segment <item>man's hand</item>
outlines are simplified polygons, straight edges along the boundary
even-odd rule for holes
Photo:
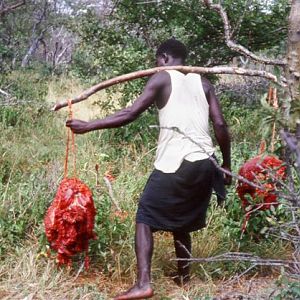
[[[66,126],[70,128],[74,133],[79,134],[83,134],[90,131],[89,124],[90,123],[85,121],[73,119],[71,120],[69,120],[66,122]]]
[[[224,175],[224,184],[227,185],[231,185],[232,181],[232,176],[228,174],[223,173]],[[230,168],[226,166],[222,165],[222,168],[228,171],[229,172],[231,172],[231,168]]]

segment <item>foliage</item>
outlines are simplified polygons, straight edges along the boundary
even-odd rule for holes
[[[282,276],[280,280],[279,279],[277,285],[278,283],[279,290],[277,294],[271,299],[278,300],[290,300],[299,299],[300,297],[300,283],[296,281],[293,281],[289,279],[286,277]]]
[[[0,86],[8,93],[9,93],[11,98],[15,99],[19,102],[27,103],[28,104],[32,102],[36,104],[41,103],[47,93],[48,89],[48,82],[49,74],[43,68],[40,72],[36,69],[28,69],[23,71],[17,70],[7,73],[0,74]]]
[[[19,110],[9,107],[0,106],[0,121],[3,125],[5,127],[14,126],[16,125],[18,121],[18,117],[20,113]]]
[[[227,63],[235,54],[228,49],[224,42],[222,22],[217,14],[209,10],[200,2],[195,0],[184,1],[164,1],[158,4],[145,4],[129,0],[118,1],[118,5],[106,23],[101,24],[98,17],[90,12],[82,19],[79,33],[82,40],[81,49],[88,50],[95,59],[100,68],[105,70],[113,65],[115,70],[119,74],[119,66],[122,66],[122,74],[135,69],[137,63],[141,68],[146,65],[150,66],[149,57],[153,56],[153,50],[161,41],[174,36],[184,42],[191,51],[190,63],[197,65],[213,65]],[[253,1],[249,2],[228,0],[223,3],[228,9],[231,21],[236,26],[234,39],[239,40],[253,51],[268,49],[273,47],[283,40],[287,33],[287,16],[289,8],[289,2],[283,0],[270,3],[266,9],[266,3],[259,1]],[[268,40],[264,37],[268,34]],[[135,59],[136,64],[132,64]]]
[[[65,146],[64,116],[51,114],[45,102],[48,81],[52,68],[44,67],[37,72],[37,64],[33,64],[22,72],[17,70],[33,38],[49,27],[64,24],[79,37],[80,42],[73,57],[72,72],[89,84],[116,75],[153,66],[154,48],[164,39],[175,36],[185,42],[191,50],[190,64],[211,65],[227,62],[235,55],[224,46],[222,24],[219,17],[194,0],[182,1],[162,1],[158,4],[140,4],[136,1],[122,0],[109,17],[100,16],[91,10],[78,14],[72,22],[67,16],[65,24],[63,20],[64,12],[50,8],[47,16],[33,36],[34,16],[43,7],[44,1],[27,1],[26,9],[8,15],[0,21],[0,56],[1,70],[7,71],[0,76],[0,87],[11,94],[14,99],[31,101],[24,106],[6,107],[0,106],[0,202],[0,260],[8,262],[7,254],[13,252],[21,257],[18,249],[22,248],[28,237],[38,239],[38,257],[47,252],[46,243],[42,224],[44,213],[54,197],[57,186],[62,177]],[[103,273],[114,279],[133,277],[134,263],[133,239],[134,231],[134,217],[139,196],[151,170],[157,132],[148,126],[157,123],[156,117],[151,108],[141,116],[136,122],[121,128],[96,132],[77,137],[77,166],[80,177],[94,192],[94,199],[98,211],[95,230],[98,238],[89,245],[93,265],[100,265]],[[276,209],[255,214],[250,220],[245,234],[240,238],[244,214],[233,184],[228,190],[228,198],[224,208],[209,207],[209,227],[193,236],[195,255],[210,256],[229,251],[250,251],[260,256],[289,257],[289,245],[270,235],[266,239],[267,229],[272,229],[275,223],[288,219],[282,205]],[[235,1],[225,0],[224,4],[228,11],[232,24],[243,24],[240,29],[236,28],[234,38],[255,51],[270,49],[277,45],[275,53],[281,53],[284,46],[288,0],[270,1],[267,8],[264,1]],[[256,155],[260,139],[271,134],[257,129],[268,112],[255,103],[251,106],[241,104],[238,99],[232,100],[228,94],[224,94],[221,99],[225,117],[230,127],[233,141],[232,145],[233,171],[237,173],[240,165],[247,159]],[[110,98],[99,104],[103,114],[127,105],[140,91],[146,81],[140,80],[110,90]],[[214,263],[193,267],[194,274],[207,281],[214,279],[225,279],[248,268],[248,263],[229,263],[222,264]],[[171,236],[159,235],[156,240],[158,246],[154,258],[154,276],[176,266],[170,260],[175,255],[165,249],[173,247]],[[122,209],[128,213],[128,218],[122,219],[117,215],[102,177],[108,169],[116,178],[112,185],[117,200]],[[283,286],[282,298],[297,294],[299,287],[289,283]],[[270,125],[278,116],[272,115],[262,126]],[[38,51],[33,60],[44,60]],[[112,105],[111,99],[115,99],[120,95],[117,105]],[[79,290],[78,294],[89,293],[89,285],[86,291]],[[200,293],[198,289],[192,292],[199,298]],[[95,171],[96,164],[100,166],[99,172]],[[9,268],[14,269],[15,264],[10,263]],[[78,256],[78,268],[82,258]],[[45,38],[49,38],[47,29]],[[21,282],[25,278],[17,277]],[[57,274],[51,269],[53,276]]]
[[[7,261],[7,254],[22,248],[26,240],[34,235],[37,240],[40,256],[47,252],[47,242],[44,234],[43,221],[44,213],[54,197],[58,185],[62,177],[65,146],[64,114],[54,114],[47,109],[43,97],[44,90],[43,85],[36,84],[36,90],[26,92],[27,97],[41,98],[27,106],[1,107],[0,114],[0,127],[2,134],[0,138],[0,198],[1,204],[0,217],[0,256],[2,261]],[[148,125],[157,124],[155,114],[150,111],[141,116],[136,122],[118,129],[98,131],[76,137],[77,151],[77,169],[79,176],[93,191],[95,204],[98,212],[95,227],[97,239],[90,243],[91,266],[101,266],[102,273],[113,279],[121,279],[133,280],[135,267],[133,243],[135,213],[139,197],[152,166],[157,134],[156,129],[150,129]],[[289,256],[288,246],[271,235],[267,238],[260,235],[259,246],[251,234],[253,225],[249,223],[249,231],[240,240],[243,212],[233,184],[229,189],[225,208],[216,208],[213,200],[209,213],[209,227],[193,236],[195,256],[207,257],[230,251],[250,251],[258,255],[280,257]],[[221,99],[225,116],[231,128],[233,139],[232,155],[233,169],[235,173],[243,162],[257,153],[257,141],[262,137],[255,131],[260,121],[260,110],[255,106],[249,107],[230,102],[225,96]],[[206,281],[227,278],[248,268],[250,264],[229,262],[224,264],[214,263],[193,266],[193,275]],[[153,263],[154,277],[160,277],[168,270],[174,270],[175,264],[169,260],[174,258],[172,238],[166,234],[157,234],[155,243],[157,245]],[[108,169],[117,179],[112,183],[114,195],[122,210],[127,212],[128,216],[122,219],[117,215],[106,186],[102,178]],[[265,225],[272,227],[272,224],[256,224],[261,219],[253,218],[258,233]],[[78,271],[82,262],[82,256],[78,256],[74,268]],[[59,90],[68,85],[60,81],[55,81]],[[193,293],[198,296],[208,292],[197,289]],[[99,165],[98,176],[94,168]],[[167,291],[161,291],[164,296]]]
[[[0,71],[6,71],[13,70],[21,66],[26,68],[29,64],[29,61],[33,61],[35,64],[39,63],[43,65],[48,65],[48,67],[53,67],[53,56],[57,56],[60,47],[64,48],[63,39],[54,41],[54,37],[57,29],[66,31],[70,16],[64,13],[64,9],[58,5],[58,1],[36,0],[29,0],[21,7],[5,15],[1,16],[0,23]],[[67,10],[66,3],[61,3],[65,8]]]

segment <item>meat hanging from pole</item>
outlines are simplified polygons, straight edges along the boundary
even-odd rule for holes
[[[77,254],[82,252],[86,252],[85,261],[85,267],[89,268],[88,247],[90,239],[95,239],[94,224],[96,211],[94,205],[91,191],[83,182],[76,178],[65,178],[62,181],[58,189],[54,200],[48,209],[44,219],[46,236],[52,249],[57,251],[57,261],[59,265],[65,264],[71,267],[72,261],[72,257]]]
[[[67,129],[67,135],[66,152],[64,170],[64,177],[59,186],[55,197],[52,203],[48,209],[44,218],[45,232],[51,248],[57,252],[57,261],[59,265],[66,265],[71,266],[73,256],[79,253],[85,252],[85,260],[84,262],[86,270],[89,266],[89,261],[88,252],[90,239],[95,239],[94,226],[96,212],[91,191],[88,186],[76,177],[76,164],[75,141],[74,133]],[[69,142],[71,142],[72,147],[73,161],[74,165],[73,167],[74,175],[72,179],[68,177]],[[71,101],[69,101],[69,116],[72,120],[72,112]]]
[[[286,168],[283,161],[272,155],[268,155],[266,156],[257,156],[249,160],[243,164],[239,171],[239,175],[245,178],[249,181],[261,186],[262,188],[252,186],[242,181],[238,181],[237,191],[238,195],[242,202],[242,205],[245,209],[251,205],[252,209],[265,210],[270,209],[271,205],[277,206],[278,204],[276,192],[276,188],[280,180],[284,180],[286,173]],[[250,204],[250,202],[246,195],[250,196],[252,200]]]

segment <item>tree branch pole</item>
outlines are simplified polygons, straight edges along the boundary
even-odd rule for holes
[[[161,71],[170,70],[177,70],[186,73],[211,74],[231,74],[236,75],[249,76],[262,77],[274,82],[285,88],[286,84],[278,80],[276,76],[268,72],[264,71],[247,69],[235,67],[224,67],[218,66],[210,68],[206,67],[186,66],[170,66],[166,67],[158,67],[134,72],[119,76],[99,83],[86,90],[76,97],[69,100],[74,104],[82,101],[99,91],[114,85],[129,81],[135,79],[150,76]],[[52,110],[56,111],[68,105],[68,101],[63,101],[55,104]]]
[[[203,0],[205,4],[209,9],[213,9],[214,10],[219,14],[222,19],[224,27],[225,40],[228,47],[234,51],[239,53],[256,61],[263,64],[270,65],[275,65],[283,67],[285,67],[287,63],[283,60],[274,60],[262,57],[260,57],[256,55],[243,46],[239,44],[232,40],[233,32],[232,32],[228,17],[226,12],[223,7],[219,4],[213,4],[211,0]]]

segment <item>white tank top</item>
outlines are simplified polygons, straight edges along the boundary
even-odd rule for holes
[[[174,173],[180,166],[183,160],[193,161],[206,159],[214,153],[214,149],[211,137],[209,131],[209,107],[202,85],[201,76],[193,73],[184,74],[175,70],[170,70],[169,73],[171,80],[171,86],[172,90],[167,103],[163,108],[159,110],[159,117],[160,131],[156,155],[156,159],[154,164],[155,168],[165,173]],[[178,128],[179,132],[162,127],[172,128],[173,127]],[[192,142],[191,139],[197,143]]]

